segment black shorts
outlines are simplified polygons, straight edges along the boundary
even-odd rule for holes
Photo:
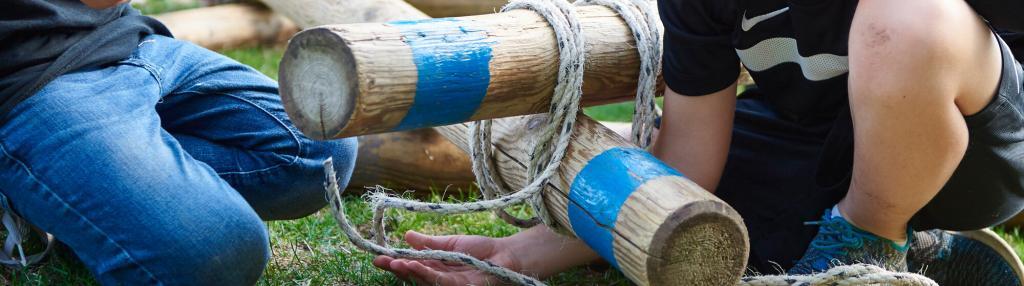
[[[784,120],[761,97],[755,88],[744,93],[738,102],[732,143],[724,174],[716,194],[735,208],[743,216],[751,238],[750,268],[763,273],[774,273],[788,268],[801,257],[817,230],[817,226],[807,226],[803,222],[819,220],[826,209],[836,204],[847,192],[852,171],[853,155],[853,130],[848,108],[833,121],[809,123]],[[998,94],[981,112],[965,118],[969,129],[969,144],[964,158],[946,186],[911,220],[911,227],[917,230],[935,229],[962,230],[985,228],[1005,221],[1024,209],[1024,96],[1022,89],[1024,73],[1006,45],[1002,43],[1003,70]]]

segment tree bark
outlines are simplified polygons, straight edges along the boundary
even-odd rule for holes
[[[437,17],[435,18],[477,15],[495,13],[499,11],[501,7],[509,2],[505,0],[405,0],[413,6],[432,17]]]
[[[329,24],[375,22],[383,22],[396,20],[423,19],[429,17],[402,0],[261,0],[274,10],[290,18],[301,27],[306,28]]]
[[[431,190],[445,194],[462,193],[473,189],[475,178],[471,171],[471,164],[467,155],[431,128],[411,131],[377,134],[358,137],[359,145],[356,166],[346,192],[362,193],[365,187],[381,185],[400,193],[409,190],[423,191],[415,194],[429,195]]]
[[[275,14],[266,8],[251,4],[228,4],[216,6],[183,10],[152,16],[164,24],[179,39],[189,41],[209,49],[216,50],[230,49],[261,44],[275,44],[284,42],[298,31],[298,27],[285,17]]]
[[[547,21],[533,11],[517,10],[498,14],[408,22],[331,25],[304,30],[292,38],[281,63],[281,89],[282,99],[300,130],[315,138],[334,138],[435,126],[486,119],[547,112],[556,85],[559,52],[554,33]],[[595,105],[627,100],[635,96],[639,70],[639,58],[630,29],[614,11],[602,6],[585,6],[577,9],[587,44],[585,48],[587,54],[582,105]]]

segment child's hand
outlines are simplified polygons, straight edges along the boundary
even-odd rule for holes
[[[503,285],[504,282],[488,274],[468,266],[453,264],[447,264],[439,261],[395,259],[387,256],[379,256],[372,262],[376,267],[389,271],[403,279],[426,285]],[[430,249],[460,252],[510,268],[514,271],[520,270],[514,258],[500,243],[500,239],[478,236],[427,236],[411,231],[406,233],[406,241],[416,249]]]
[[[104,9],[116,6],[117,5],[125,3],[130,2],[130,0],[81,0],[84,4],[94,9]]]
[[[450,236],[429,236],[410,231],[406,233],[405,239],[414,249],[431,249],[461,252],[539,279],[544,279],[576,266],[600,259],[598,255],[584,243],[576,238],[563,236],[554,232],[544,225],[539,225],[519,232],[509,237],[497,238],[464,235]],[[378,256],[372,263],[377,267],[391,272],[403,279],[426,285],[502,285],[506,283],[491,275],[467,266],[446,264],[438,261],[396,259],[385,256]]]

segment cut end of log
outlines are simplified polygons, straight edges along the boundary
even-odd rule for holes
[[[356,75],[356,63],[348,46],[340,36],[329,29],[321,27],[309,29],[301,32],[291,39],[280,65],[280,93],[286,110],[292,121],[306,136],[314,139],[323,140],[339,137],[341,130],[348,122],[353,112],[358,85]]]
[[[668,222],[660,227],[655,234],[649,253],[658,253],[659,257],[651,257],[647,264],[650,285],[727,285],[739,280],[746,266],[749,248],[746,231],[739,214],[722,201],[697,201],[677,210],[669,217]]]

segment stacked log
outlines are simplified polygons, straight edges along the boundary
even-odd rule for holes
[[[212,50],[219,50],[266,44],[273,44],[282,43],[299,31],[298,27],[285,17],[276,14],[264,7],[252,4],[226,4],[222,5],[176,11],[153,16],[167,27],[176,38],[189,41]]]
[[[300,26],[305,28],[328,24],[374,22],[381,22],[405,19],[422,19],[428,17],[424,14],[404,1],[398,0],[293,0],[289,1],[283,0],[263,0],[263,2],[277,12],[285,15],[294,21]]]
[[[435,18],[478,15],[496,13],[509,1],[505,0],[405,0],[410,4],[430,16]]]
[[[464,149],[468,143],[466,121],[546,111],[553,91],[558,50],[548,23],[532,12],[516,11],[493,16],[370,24],[333,25],[306,30],[292,39],[281,66],[281,89],[289,115],[306,135],[316,138],[332,138],[392,130],[414,129],[456,123],[434,129]],[[749,247],[743,222],[732,208],[647,153],[633,147],[620,136],[581,114],[557,178],[551,179],[543,195],[546,207],[570,233],[580,238],[633,281],[641,285],[718,285],[735,283],[743,271]],[[638,61],[629,31],[616,15],[603,7],[584,7],[580,11],[589,43],[585,96],[590,103],[630,98],[636,85]],[[495,119],[493,144],[499,176],[514,189],[526,184],[529,147],[537,140],[546,115]],[[400,127],[412,113],[418,123]],[[352,124],[351,118],[375,118]],[[339,100],[351,93],[353,100]]]

